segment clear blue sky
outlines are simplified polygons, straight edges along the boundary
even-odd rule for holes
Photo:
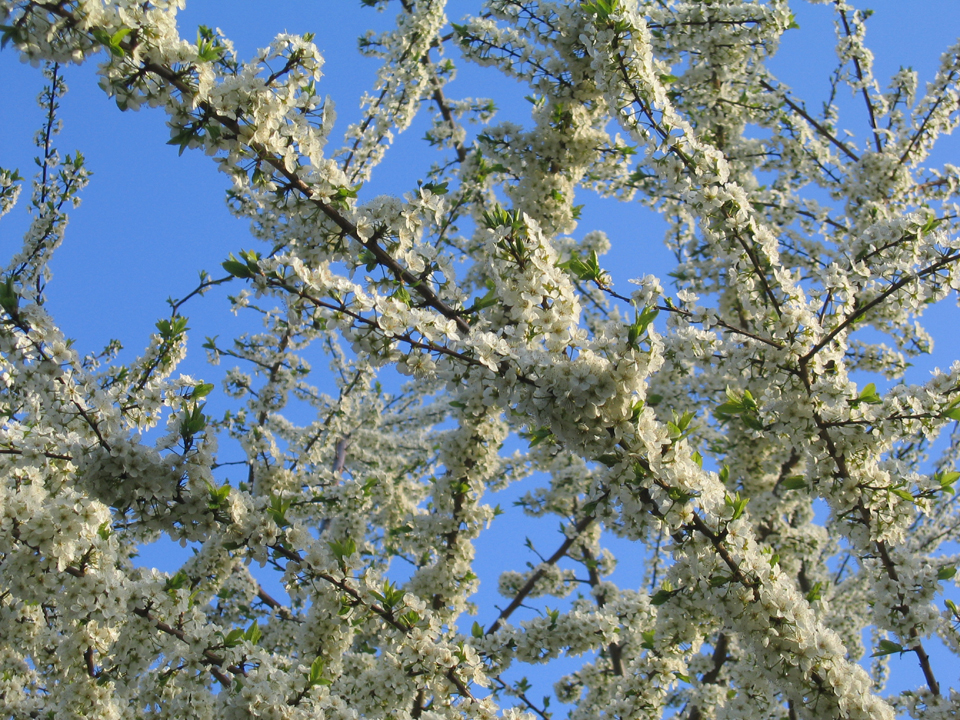
[[[160,111],[121,113],[96,85],[94,61],[65,71],[70,91],[61,103],[64,130],[57,143],[62,154],[81,149],[94,176],[80,208],[72,212],[66,240],[52,262],[54,278],[48,287],[49,309],[82,352],[97,350],[112,338],[119,338],[132,355],[144,348],[155,321],[167,314],[166,297],[183,295],[195,285],[199,268],[216,272],[228,253],[255,246],[244,223],[229,216],[222,201],[228,181],[201,152],[189,151],[179,158]],[[279,32],[313,32],[326,60],[320,92],[336,100],[341,131],[358,116],[359,96],[372,86],[377,63],[356,54],[356,39],[366,28],[387,28],[391,17],[361,8],[358,0],[191,0],[181,18],[182,35],[192,37],[198,24],[221,27],[244,58]],[[875,73],[882,81],[907,64],[920,72],[921,86],[934,75],[940,54],[960,34],[960,0],[875,0],[867,5],[877,12],[868,22],[868,41],[876,56]],[[672,259],[661,243],[662,222],[648,210],[584,195],[587,205],[576,236],[598,228],[609,234],[615,247],[604,263],[623,292],[629,279],[651,273],[665,277]],[[795,3],[800,29],[787,33],[772,69],[814,109],[826,96],[828,75],[834,64],[832,14],[830,6]],[[21,63],[9,48],[0,54],[0,167],[19,167],[23,176],[32,175],[32,137],[43,117],[34,100],[43,83],[39,71]],[[424,121],[403,135],[363,193],[366,197],[410,191],[428,170],[421,151]],[[245,324],[228,313],[224,293],[215,293],[185,309],[192,326],[190,353],[181,371],[214,380],[219,373],[205,364],[201,343],[205,335],[229,336]],[[499,117],[523,122],[528,110],[524,88],[489,71],[461,65],[458,79],[449,87],[448,96],[492,96],[502,110]],[[957,307],[948,301],[934,311],[931,328],[939,342],[934,356],[916,364],[919,374],[958,358]],[[503,547],[520,548],[525,535],[541,531],[527,519],[522,525],[501,521],[498,537],[485,537],[479,545],[481,566],[490,568]],[[0,256],[5,260],[16,250],[27,219],[22,209],[0,222]],[[840,127],[863,128],[862,105],[844,95]],[[942,162],[960,164],[960,138],[943,138],[936,156]],[[487,581],[479,598],[482,622],[491,616],[495,582]],[[448,13],[455,21],[475,6],[471,1],[453,0]],[[554,546],[555,521],[546,521],[544,547]],[[904,662],[904,683],[918,682],[913,663]],[[615,578],[630,584],[633,575],[624,561]],[[517,493],[499,500],[506,508]]]

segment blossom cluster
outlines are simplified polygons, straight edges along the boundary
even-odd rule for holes
[[[960,51],[952,46],[923,93],[914,72],[902,69],[881,91],[867,44],[866,15],[845,1],[834,2],[837,58],[834,87],[845,86],[866,109],[863,135],[839,136],[834,103],[815,116],[767,66],[784,33],[797,29],[787,0],[713,2],[634,0],[490,0],[464,21],[449,24],[444,0],[364,1],[395,16],[395,29],[361,38],[361,51],[382,65],[357,122],[334,149],[335,102],[323,94],[323,58],[310,36],[281,35],[244,61],[221,31],[200,27],[195,42],[179,34],[180,0],[0,0],[3,41],[45,71],[30,228],[0,274],[0,673],[0,713],[10,717],[523,718],[551,716],[517,668],[579,657],[553,689],[575,718],[755,718],[948,718],[960,707],[949,673],[960,647],[960,610],[943,592],[955,582],[959,443],[960,361],[917,380],[908,359],[933,350],[921,315],[960,290],[960,172],[932,164],[935,141],[956,128]],[[239,248],[159,321],[141,356],[120,364],[116,345],[83,357],[60,332],[44,301],[50,261],[89,177],[81,154],[60,158],[55,146],[64,67],[98,55],[100,84],[122,110],[161,109],[180,152],[202,148],[230,179],[230,211],[249,221],[260,250]],[[581,233],[580,188],[646,204],[664,215],[677,264],[673,286],[637,268],[636,290],[623,295],[600,263],[611,242],[600,227]],[[526,564],[503,552],[500,578],[478,577],[477,541],[503,520],[486,495],[525,482],[516,513],[560,519],[556,549]],[[229,282],[233,312],[259,316],[262,330],[204,344],[221,386],[176,372],[186,352],[188,300]],[[530,88],[530,124],[496,123],[492,101],[446,97],[454,58],[496,69]],[[392,142],[426,108],[434,113],[426,141],[438,154],[420,184],[398,197],[367,192]],[[136,549],[159,539],[193,545],[196,553],[174,574],[136,566]],[[611,536],[632,546],[618,561],[641,567],[642,585],[617,587]],[[924,684],[904,691],[887,689],[893,657],[917,665]],[[0,216],[14,209],[23,181],[15,170],[0,168]],[[477,590],[489,581],[504,598],[475,622]],[[411,379],[399,389],[384,389],[385,367]],[[212,396],[230,407],[215,417]]]

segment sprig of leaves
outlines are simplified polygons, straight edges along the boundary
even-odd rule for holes
[[[131,28],[122,27],[111,35],[101,28],[93,28],[91,31],[92,36],[114,56],[120,58],[125,57],[127,53],[122,46],[122,42],[126,36],[132,32]]]
[[[557,263],[556,267],[570,271],[574,275],[580,280],[593,282],[602,287],[606,287],[609,282],[609,275],[600,267],[597,252],[592,249],[590,253],[585,259],[574,252],[570,259],[564,262]]]
[[[755,430],[764,430],[764,425],[760,418],[758,405],[748,389],[740,393],[728,387],[726,391],[728,401],[717,407],[714,411],[715,417],[722,422],[726,422],[734,418],[738,418],[749,428]]]

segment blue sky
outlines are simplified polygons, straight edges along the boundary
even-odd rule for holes
[[[82,352],[98,350],[114,337],[120,339],[130,356],[144,348],[156,320],[167,315],[166,297],[183,295],[195,285],[200,268],[216,273],[228,253],[255,246],[244,223],[230,216],[223,203],[227,180],[201,152],[185,152],[181,158],[169,140],[164,115],[158,111],[120,112],[96,85],[94,61],[65,71],[70,91],[61,103],[64,129],[57,143],[62,154],[82,150],[94,175],[80,208],[72,212],[65,243],[52,262],[54,277],[48,288],[49,310]],[[198,24],[220,27],[245,58],[280,32],[313,32],[326,60],[320,92],[336,100],[341,131],[359,115],[359,96],[372,86],[377,64],[356,54],[356,38],[369,28],[388,28],[390,16],[359,8],[359,0],[192,0],[181,17],[182,35],[192,37]],[[921,86],[934,76],[940,53],[956,40],[960,27],[960,3],[955,0],[875,0],[868,5],[877,12],[868,22],[868,42],[876,57],[875,73],[882,82],[902,66],[911,66],[920,73]],[[673,259],[661,242],[663,224],[657,216],[636,204],[622,204],[583,194],[586,205],[576,237],[596,228],[607,232],[615,246],[604,262],[622,293],[629,279],[651,273],[665,278]],[[800,30],[789,31],[771,68],[814,109],[827,93],[827,79],[834,64],[832,14],[830,6],[795,3]],[[18,167],[27,178],[33,171],[32,137],[43,117],[34,100],[43,83],[41,75],[8,49],[0,54],[0,87],[5,101],[0,106],[0,167]],[[421,141],[427,117],[403,135],[360,197],[409,192],[426,173]],[[212,380],[219,373],[206,365],[201,345],[205,335],[229,336],[245,324],[228,313],[224,292],[215,292],[186,308],[192,326],[190,353],[181,371]],[[497,117],[522,122],[527,116],[526,89],[490,71],[461,65],[458,78],[448,89],[449,96],[492,96],[502,110]],[[916,379],[959,356],[957,305],[949,301],[932,310],[930,327],[939,343],[933,356],[917,361]],[[479,544],[484,565],[505,547],[520,548],[525,535],[546,532],[543,548],[554,546],[554,523],[524,521],[523,526],[506,523]],[[5,261],[17,248],[27,221],[23,209],[0,221],[0,255]],[[841,97],[841,128],[863,129],[863,105],[847,95]],[[937,161],[960,164],[960,137],[943,138],[936,155]],[[449,17],[457,21],[474,3],[458,0],[450,3]],[[903,681],[915,683],[914,663],[903,662]],[[635,576],[624,565],[616,577],[629,584]],[[500,501],[507,507],[514,494]]]

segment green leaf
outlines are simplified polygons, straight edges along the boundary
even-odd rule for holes
[[[125,36],[132,31],[128,28],[122,28],[112,35],[100,28],[94,28],[91,32],[94,38],[102,45],[107,48],[110,53],[117,57],[122,57],[126,54],[120,44]]]
[[[327,544],[343,569],[345,563],[345,559],[356,553],[356,545],[353,539],[348,538],[343,541],[332,541]]]
[[[283,500],[279,495],[270,495],[271,504],[266,510],[267,514],[271,517],[279,528],[283,528],[291,525],[285,516],[291,505],[291,500]]]
[[[197,38],[198,60],[205,62],[214,62],[220,58],[225,48],[219,44],[213,31],[207,27],[202,25],[198,27]]]
[[[947,580],[951,579],[955,576],[957,572],[957,568],[954,566],[947,566],[939,569],[937,574],[938,580]]]
[[[748,428],[760,431],[764,430],[764,425],[759,416],[758,406],[749,390],[744,390],[742,395],[728,387],[726,391],[728,401],[715,408],[713,412],[714,416],[723,423],[737,416]]]
[[[382,593],[374,591],[372,593],[383,605],[385,609],[389,610],[401,604],[405,594],[403,590],[399,589],[389,581],[385,579],[382,589]]]
[[[598,20],[602,21],[607,20],[609,16],[618,10],[619,0],[584,0],[581,4],[581,8],[587,13],[596,16]]]
[[[239,259],[231,253],[228,260],[220,264],[232,276],[242,279],[249,279],[260,273],[259,260],[259,255],[252,251],[241,251]]]
[[[853,407],[861,403],[872,404],[882,404],[882,400],[876,391],[876,387],[874,383],[868,383],[862,390],[857,398],[850,403]]]
[[[549,607],[545,607],[545,612],[550,621],[549,629],[554,629],[558,622],[560,615],[560,609],[550,609]]]
[[[362,188],[362,183],[354,186],[346,186],[338,187],[335,193],[331,199],[331,204],[335,207],[341,210],[347,210],[350,204],[349,200],[358,198],[358,191]]]
[[[598,256],[595,250],[591,250],[589,257],[584,259],[575,254],[568,261],[556,264],[556,267],[563,269],[568,270],[581,280],[594,282],[599,285],[604,285],[607,279],[607,273],[600,267]]]
[[[737,416],[744,411],[742,403],[736,402],[726,402],[717,407],[714,411],[715,416],[719,419],[724,420]]]
[[[671,487],[668,491],[668,496],[674,503],[685,504],[694,496],[694,494]]]
[[[475,312],[497,304],[501,301],[495,285],[492,281],[487,281],[488,292],[483,296],[474,300],[472,307],[467,312]]]
[[[0,49],[5,49],[8,43],[12,40],[15,42],[20,42],[21,32],[16,26],[0,25],[0,32],[2,32],[2,38],[0,38]]]
[[[792,490],[807,489],[808,484],[804,476],[798,475],[790,476],[784,479],[782,486],[787,490]]]
[[[17,315],[19,301],[19,297],[15,289],[13,276],[8,276],[0,287],[0,305],[12,318]]]
[[[408,306],[408,307],[412,305],[413,301],[407,289],[403,286],[399,286],[391,297]]]
[[[734,417],[738,415],[744,410],[740,403],[727,402],[720,405],[715,409],[714,414],[720,419],[727,419],[730,417]]]
[[[474,621],[471,629],[471,633],[473,637],[478,639],[483,638],[485,633],[483,628],[478,621]]]
[[[254,620],[250,627],[244,632],[243,637],[252,644],[256,645],[262,637],[263,634],[259,627],[257,620]]]
[[[663,605],[679,592],[678,590],[660,589],[650,597],[650,601],[651,605],[658,606]]]
[[[731,521],[736,520],[741,517],[750,498],[741,498],[739,491],[733,496],[727,494],[725,497],[725,505],[732,509],[732,514]]]
[[[895,653],[903,653],[904,649],[899,643],[884,639],[879,641],[878,650],[871,655],[871,657],[875,657],[889,655]]]
[[[940,486],[941,490],[952,493],[954,492],[953,484],[960,478],[960,472],[952,471],[938,472],[934,475],[934,479]]]
[[[229,484],[218,487],[205,480],[210,496],[207,507],[211,510],[217,510],[222,508],[232,488]]]
[[[920,229],[920,234],[927,234],[931,232],[943,223],[946,220],[942,218],[930,217],[932,218],[928,219]]]
[[[111,46],[118,46],[122,41],[132,30],[129,28],[123,27],[112,35],[109,42]]]
[[[436,195],[445,195],[448,191],[448,182],[435,183],[431,182],[422,185],[422,188],[427,190]]]
[[[913,494],[901,487],[892,487],[888,490],[895,495],[911,503],[915,503],[916,499]]]
[[[182,569],[172,576],[166,579],[164,586],[165,591],[172,594],[186,585],[189,579],[186,573]]]
[[[527,439],[531,448],[549,439],[553,438],[553,433],[549,428],[545,427],[526,432],[521,435]]]
[[[230,259],[220,264],[232,276],[242,279],[248,279],[253,277],[253,274],[247,266],[247,265],[236,260],[231,253]]]
[[[198,59],[205,62],[216,62],[221,56],[223,51],[223,47],[208,45],[204,45],[199,47],[198,48]]]
[[[583,515],[588,517],[594,515],[599,504],[599,500],[595,500],[587,503],[582,507],[582,511]]]
[[[655,307],[648,307],[639,313],[635,312],[635,317],[633,322],[628,329],[628,343],[635,347],[639,338],[643,336],[649,326],[658,315],[660,311]]]
[[[205,383],[200,383],[194,387],[190,395],[190,399],[195,400],[202,398],[208,395],[215,387],[213,384]]]
[[[241,628],[235,628],[228,633],[224,638],[223,645],[229,648],[235,647],[241,643],[244,637],[245,631]]]
[[[206,428],[207,418],[202,412],[204,405],[200,404],[185,414],[180,426],[180,432],[181,436],[185,441],[189,441],[195,435],[201,432]]]
[[[182,155],[185,150],[189,145],[192,140],[198,137],[196,130],[192,126],[188,126],[180,129],[166,144],[179,146],[178,155]]]
[[[177,342],[188,329],[187,324],[187,318],[183,316],[177,316],[173,318],[160,320],[155,324],[162,340],[167,343]]]
[[[621,457],[615,453],[608,453],[600,456],[595,459],[599,462],[609,468],[616,466],[620,461]]]
[[[408,629],[413,627],[420,621],[420,617],[418,613],[412,610],[411,610],[398,617],[398,620]]]
[[[311,686],[319,684],[322,681],[325,664],[321,657],[317,657],[311,665],[310,671],[308,675],[308,681]]]

